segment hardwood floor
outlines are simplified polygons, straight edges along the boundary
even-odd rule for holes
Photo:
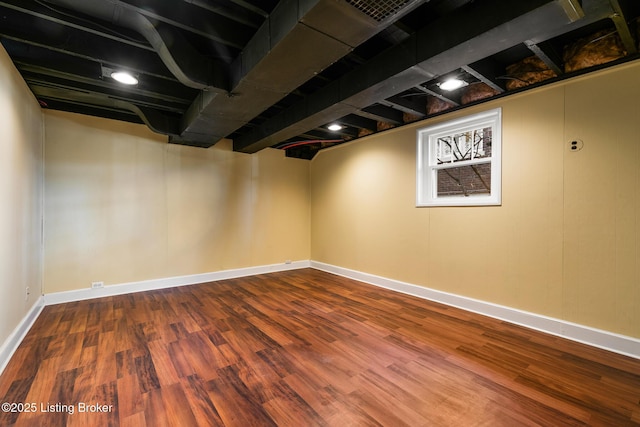
[[[46,307],[0,378],[0,402],[13,402],[16,412],[0,412],[0,425],[19,426],[372,426],[617,426],[640,425],[640,361],[424,300],[373,287],[316,270],[306,269],[198,285],[118,296]]]

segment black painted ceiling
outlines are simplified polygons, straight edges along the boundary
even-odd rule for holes
[[[460,108],[488,99],[638,58],[639,0],[181,0],[0,0],[0,40],[42,107],[146,124],[154,131],[168,136],[168,142],[209,148],[223,138],[232,138],[234,150],[251,154],[267,147],[285,148],[288,156],[310,158],[320,149],[437,114],[428,104],[445,100],[448,109]],[[587,47],[614,36],[621,54],[578,69],[567,67],[567,51],[584,39]],[[514,74],[512,66],[532,56],[552,75],[546,81],[515,89],[508,82],[523,79]],[[136,86],[122,86],[110,77],[111,70],[128,69],[140,79]],[[442,91],[437,84],[452,76],[463,78],[470,86],[451,92]],[[465,96],[472,86],[486,89],[480,97]],[[327,131],[328,123],[339,122],[344,128],[336,132]]]

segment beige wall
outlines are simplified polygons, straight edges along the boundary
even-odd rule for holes
[[[312,210],[311,235],[313,260],[424,286],[634,337],[640,337],[640,107],[640,64],[634,63],[503,99],[369,137],[318,154],[311,165],[311,190]],[[503,108],[503,204],[499,207],[415,208],[416,130],[424,126],[499,106]],[[584,150],[570,153],[567,143],[575,137],[584,140]]]
[[[0,128],[2,137],[0,143],[0,347],[23,319],[42,293],[42,179],[43,118],[39,105],[29,90],[10,60],[4,48],[0,46]],[[26,287],[31,289],[30,298],[26,298]]]
[[[45,113],[46,137],[40,108],[4,52],[0,48],[0,127],[3,131],[0,164],[0,343],[14,330],[40,294],[87,288],[92,281],[104,281],[106,285],[306,259],[312,259],[640,338],[640,112],[638,108],[640,64],[628,64],[596,74],[550,86],[363,139],[319,154],[312,162],[285,158],[279,150],[266,150],[252,156],[232,152],[227,142],[208,150],[170,145],[143,126],[52,111]],[[499,207],[447,208],[415,208],[415,132],[419,127],[498,106],[503,108],[503,205]],[[44,288],[42,282],[41,230],[43,181],[41,153],[45,139],[45,227]],[[586,148],[575,154],[566,147],[572,138],[582,138]],[[25,302],[24,288],[30,286],[33,295]]]
[[[208,150],[167,144],[166,138],[152,133],[144,126],[48,110],[45,116],[45,293],[88,288],[93,281],[104,281],[106,285],[212,272],[230,269],[310,259],[309,162],[286,157],[281,150],[264,150],[255,155],[233,153],[228,142],[221,143]]]

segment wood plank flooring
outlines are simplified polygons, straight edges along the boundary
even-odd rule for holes
[[[311,269],[304,269],[198,285],[118,296],[46,307],[0,378],[0,401],[31,405],[11,408],[18,412],[0,412],[0,425],[5,426],[436,426],[640,426],[640,361],[449,307],[414,298]]]

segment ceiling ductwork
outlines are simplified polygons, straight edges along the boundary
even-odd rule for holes
[[[400,16],[423,2],[419,0],[407,1],[354,1],[338,2],[334,0],[286,0],[279,3],[235,61],[226,68],[199,54],[178,32],[119,1],[81,0],[45,0],[55,5],[78,11],[98,19],[136,31],[151,44],[172,74],[184,85],[202,90],[183,117],[179,134],[169,134],[169,142],[208,148],[247,123],[257,115],[388,25],[390,18]]]
[[[406,0],[346,0],[346,2],[376,21],[382,23],[386,22],[392,19],[401,11],[416,1]]]
[[[185,115],[180,137],[171,137],[169,142],[209,147],[241,127],[275,103],[381,30],[390,23],[388,19],[379,22],[349,3],[332,0],[305,1],[301,0],[284,0],[279,3],[232,65],[232,90],[226,95],[213,95],[207,92],[202,92]],[[394,9],[394,16],[399,17],[425,1],[403,1],[403,6]],[[354,3],[380,3],[374,1],[368,2],[363,1]]]
[[[136,31],[144,37],[155,50],[171,73],[184,85],[202,90],[182,118],[179,134],[169,133],[169,142],[208,148],[247,123],[257,115],[388,25],[391,17],[398,17],[419,5],[423,0],[390,2],[321,0],[317,1],[287,0],[280,2],[253,37],[241,54],[230,66],[225,67],[198,53],[180,34],[161,22],[149,17],[121,1],[45,0],[49,3],[82,13],[104,21]],[[150,119],[138,109],[128,106],[128,110],[137,112],[146,124]]]
[[[540,0],[526,5],[512,3],[493,18],[478,22],[462,31],[445,37],[446,29],[474,21],[478,13],[473,7],[459,11],[437,25],[425,28],[397,46],[382,53],[355,71],[342,77],[338,83],[317,92],[257,128],[234,141],[234,150],[252,153],[303,132],[357,111],[400,90],[406,90],[426,80],[505,49],[504,42],[513,43],[514,36],[522,42],[540,31],[540,25],[547,31],[552,28],[559,27],[567,22],[567,18],[558,4],[552,0]],[[494,6],[498,9],[502,0],[493,0]],[[512,21],[517,20],[518,26]]]
[[[316,92],[234,140],[234,150],[249,153],[253,153],[294,137],[308,130],[339,119],[344,116],[361,111],[372,104],[418,85],[422,82],[498,53],[518,43],[536,44],[552,38],[573,24],[585,25],[616,15],[607,1],[592,1],[587,9],[588,17],[574,0],[541,0],[504,4],[503,0],[488,0],[457,11],[435,25],[427,26],[400,44],[382,53],[352,72],[345,75],[331,85]],[[481,20],[476,19],[484,8],[495,11],[494,15]],[[455,32],[447,31],[451,28],[461,28]],[[583,20],[575,22],[581,16]]]
[[[0,0],[0,41],[42,107],[146,124],[153,131],[166,135],[171,143],[208,148],[224,138],[233,140],[234,151],[252,153],[267,147],[282,148],[288,156],[309,159],[324,148],[473,104],[639,58],[640,0],[175,0]],[[114,81],[112,71],[130,70],[139,84],[126,86]],[[465,81],[464,87],[447,93],[440,85],[450,77]],[[340,123],[332,131],[327,125]]]

